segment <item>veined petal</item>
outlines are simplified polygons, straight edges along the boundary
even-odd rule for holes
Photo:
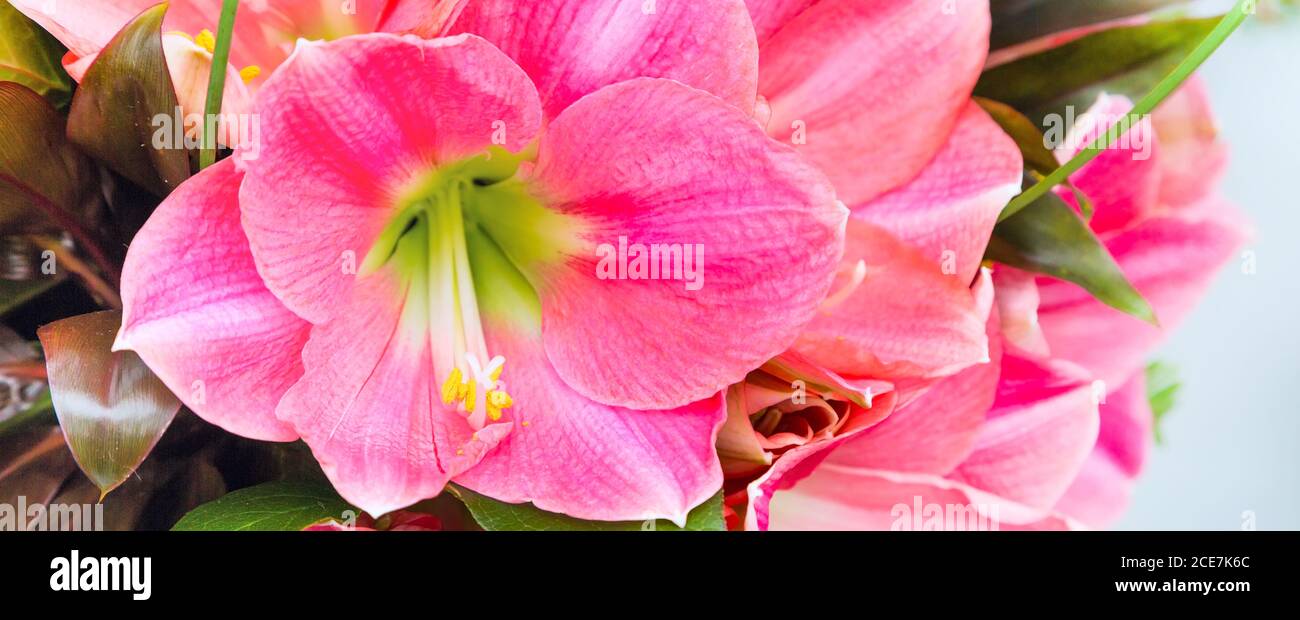
[[[837,202],[825,177],[791,150],[770,140],[739,110],[708,94],[669,80],[642,78],[610,86],[575,103],[550,125],[529,183],[547,208],[584,224],[580,240],[563,259],[531,270],[528,276],[541,297],[546,350],[556,370],[576,391],[602,403],[637,408],[673,408],[711,396],[786,349],[826,294],[839,261],[846,210]],[[645,271],[635,270],[638,245]]]
[[[208,421],[237,434],[264,440],[290,441],[298,437],[291,427],[277,420],[273,412],[281,396],[302,374],[300,355],[310,326],[288,310],[268,291],[257,273],[239,221],[238,189],[242,176],[231,161],[222,161],[182,184],[160,205],[132,242],[124,267],[121,290],[124,304],[123,324],[114,348],[134,350],[187,406]]]
[[[489,347],[509,360],[508,388],[516,403],[511,410],[515,430],[478,465],[455,479],[457,483],[500,500],[513,503],[530,501],[542,509],[591,520],[638,520],[665,518],[682,525],[690,509],[711,497],[722,486],[722,473],[713,442],[726,416],[721,393],[669,410],[634,410],[600,404],[578,393],[560,377],[547,359],[538,331],[521,326],[500,323],[488,326]]]
[[[978,270],[998,215],[1010,200],[1020,192],[1023,175],[1023,163],[1018,147],[977,103],[967,104],[946,144],[917,177],[905,185],[870,202],[853,208],[853,216],[880,226],[936,261],[947,261],[960,280],[970,283]]]
[[[818,313],[792,348],[808,359],[844,376],[876,378],[886,380],[943,377],[989,358],[984,316],[980,313],[968,282],[943,273],[939,257],[925,257],[880,228],[853,218],[848,225],[844,267],[865,262],[867,275],[845,299]],[[833,290],[854,286],[842,274]]]
[[[316,324],[329,319],[353,282],[355,269],[399,208],[399,196],[434,167],[483,153],[494,144],[515,152],[531,142],[541,123],[540,103],[528,78],[511,60],[484,40],[469,35],[427,41],[410,35],[369,34],[327,43],[302,43],[295,54],[260,90],[256,104],[263,131],[259,149],[241,149],[239,156],[248,173],[240,195],[244,223],[259,270],[271,290],[292,310]],[[285,197],[292,197],[292,208],[286,208]]]
[[[588,0],[535,0],[524,4],[513,0],[477,0],[465,4],[448,33],[473,33],[486,38],[512,58],[532,77],[541,96],[548,118],[554,118],[576,100],[607,85],[638,77],[669,78],[712,93],[750,113],[755,103],[758,68],[758,48],[744,0],[614,0],[595,2]]]
[[[788,143],[793,142],[831,177],[842,201],[850,205],[862,204],[914,178],[940,150],[964,110],[987,55],[990,20],[987,0],[975,0],[950,3],[919,0],[864,2],[857,0],[821,0],[788,22],[761,47],[759,92],[771,106],[768,134]]]

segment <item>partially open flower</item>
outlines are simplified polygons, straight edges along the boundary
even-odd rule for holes
[[[742,512],[746,499],[744,488],[790,451],[821,451],[858,432],[869,428],[890,414],[896,395],[891,384],[882,381],[866,380],[851,381],[809,362],[797,354],[788,352],[750,373],[743,382],[730,386],[726,392],[727,420],[718,435],[717,447],[725,476],[728,508],[733,514]]]

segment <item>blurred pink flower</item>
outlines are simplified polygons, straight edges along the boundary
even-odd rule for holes
[[[747,488],[747,527],[764,529],[1065,528],[1109,526],[1122,514],[1152,441],[1151,414],[1144,385],[1144,359],[1201,296],[1216,272],[1244,241],[1243,218],[1212,191],[1226,163],[1225,146],[1218,141],[1203,85],[1194,80],[1167,102],[1150,122],[1158,142],[1149,160],[1127,147],[1107,151],[1071,179],[1092,198],[1096,212],[1090,222],[1132,282],[1154,306],[1162,324],[1154,327],[1101,304],[1076,285],[999,266],[993,277],[997,303],[989,328],[991,364],[978,364],[921,390],[916,398],[900,397],[890,416],[848,439],[780,461]],[[1103,96],[1093,112],[1127,112],[1132,106],[1124,99]]]

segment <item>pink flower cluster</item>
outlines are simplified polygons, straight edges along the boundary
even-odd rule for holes
[[[1018,147],[970,97],[987,60],[990,19],[987,0],[678,0],[602,2],[575,0],[358,0],[356,12],[340,14],[337,1],[245,1],[235,30],[226,111],[256,116],[262,128],[256,146],[227,140],[237,151],[172,192],[134,241],[123,274],[124,321],[115,346],[136,351],[191,410],[233,433],[267,441],[305,441],[342,497],[377,516],[436,495],[451,481],[491,497],[595,520],[671,519],[681,524],[692,508],[724,489],[734,526],[757,528],[895,528],[921,522],[900,513],[961,505],[997,527],[1105,526],[1120,512],[1145,457],[1151,422],[1141,376],[1145,355],[1186,311],[1243,239],[1236,218],[1212,190],[1225,161],[1199,84],[1184,90],[1155,116],[1153,157],[1109,150],[1073,179],[1095,204],[1092,226],[1161,318],[1159,329],[1103,306],[1072,284],[981,262],[999,213],[1021,188],[1023,165]],[[167,17],[166,56],[183,108],[201,110],[219,1],[173,0]],[[96,1],[46,14],[39,0],[12,3],[66,43],[74,78],[148,0]],[[664,249],[656,274],[672,272],[673,247],[699,248],[703,278],[695,289],[667,277],[600,277],[598,248],[625,241]],[[1097,106],[1127,109],[1128,101],[1107,97]]]

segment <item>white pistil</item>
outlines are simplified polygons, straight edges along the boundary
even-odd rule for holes
[[[430,234],[429,251],[430,275],[439,279],[438,286],[430,286],[431,342],[435,356],[434,367],[449,373],[442,385],[442,399],[445,405],[458,404],[458,409],[469,414],[468,422],[475,431],[483,428],[489,420],[495,421],[501,418],[503,409],[509,408],[513,403],[506,391],[497,389],[505,358],[498,356],[489,358],[478,306],[472,270],[466,245],[465,224],[461,201],[467,197],[462,191],[465,180],[457,179],[450,182],[446,190],[439,192],[427,215],[431,228],[437,226],[437,232]],[[490,360],[485,367],[479,363],[484,359]]]

